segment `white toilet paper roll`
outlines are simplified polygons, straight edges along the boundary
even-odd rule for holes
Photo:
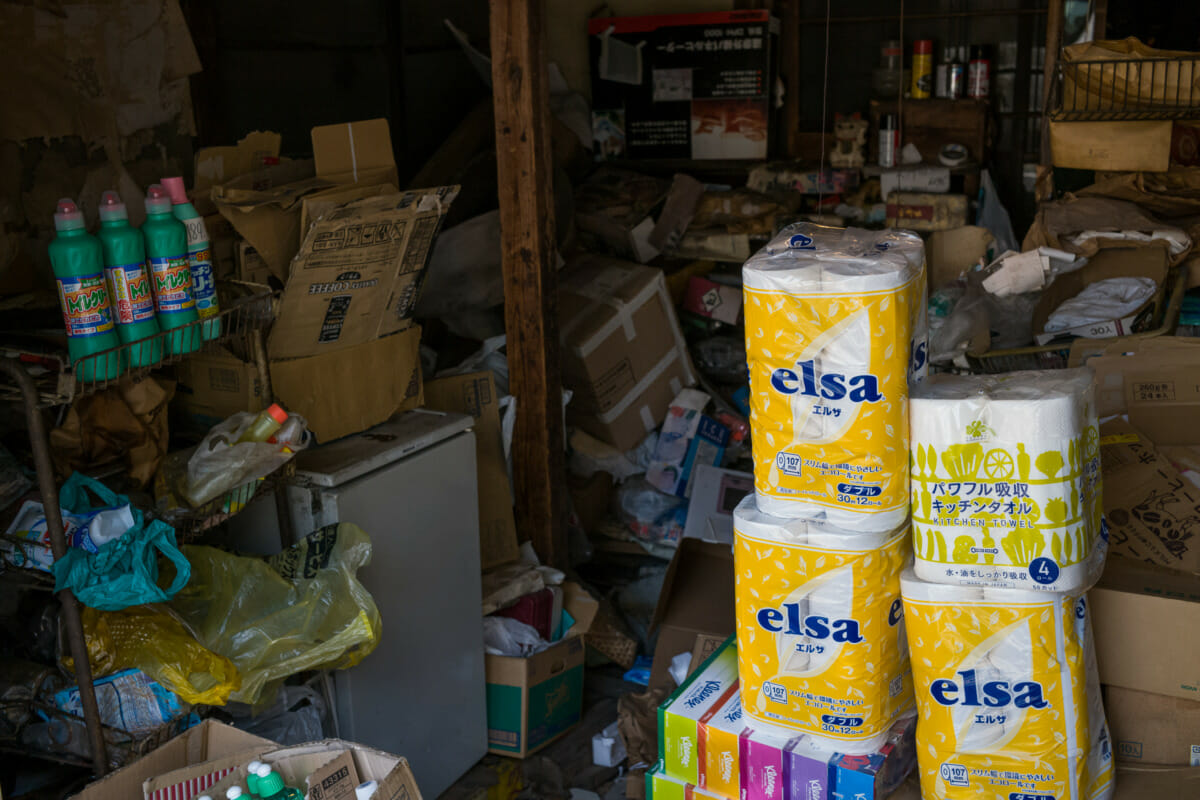
[[[912,499],[916,573],[925,580],[960,584],[1077,592],[1093,584],[1102,572],[1106,539],[1102,528],[1098,434],[1092,376],[1088,369],[1011,373],[999,376],[939,376],[915,388],[911,401]]]

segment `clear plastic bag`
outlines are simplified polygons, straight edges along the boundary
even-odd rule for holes
[[[305,448],[309,441],[306,428],[290,441],[262,442],[237,442],[259,415],[251,412],[239,412],[213,427],[188,459],[184,494],[187,500],[195,506],[200,506],[243,484],[266,476],[289,461],[297,451]],[[288,421],[302,419],[293,414]]]
[[[370,562],[371,544],[367,533],[353,524],[344,523],[319,529],[290,548],[268,559],[238,556],[211,547],[189,546],[184,550],[192,564],[192,580],[171,604],[205,647],[231,660],[242,677],[242,685],[230,698],[252,705],[271,700],[281,680],[303,670],[340,669],[356,665],[374,649],[381,634],[381,621],[375,602],[356,576],[357,569]]]

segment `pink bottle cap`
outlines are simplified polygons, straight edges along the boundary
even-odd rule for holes
[[[173,203],[177,205],[188,203],[189,201],[183,179],[182,177],[168,177],[162,179],[161,185],[168,193]]]
[[[80,229],[84,227],[83,215],[72,198],[62,198],[58,201],[54,218],[55,228],[59,231]]]
[[[118,193],[112,190],[108,190],[103,193],[101,199],[99,214],[101,221],[123,220],[128,218],[127,210]]]
[[[172,214],[172,205],[170,197],[162,186],[158,184],[154,184],[149,187],[147,191],[145,203],[145,210],[148,215],[161,214]]]

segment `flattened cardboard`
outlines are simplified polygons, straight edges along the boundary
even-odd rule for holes
[[[164,800],[185,778],[194,781],[187,797],[200,794],[238,764],[245,764],[267,751],[277,747],[276,743],[212,720],[208,720],[184,732],[130,764],[85,787],[76,797],[80,800],[136,800],[143,797],[147,800]],[[183,794],[176,789],[176,796]]]
[[[1126,413],[1134,426],[1157,444],[1200,444],[1200,425],[1194,424],[1200,417],[1200,340],[1162,336],[1102,343],[1098,346],[1077,342],[1072,346],[1071,365],[1087,364],[1096,374],[1097,412],[1101,417]]]
[[[1171,463],[1142,435],[1132,426],[1118,418],[1106,422],[1100,430],[1104,512],[1109,526],[1111,552],[1149,563],[1189,572],[1200,572],[1200,490],[1183,478]]]
[[[434,239],[458,186],[411,191],[398,195],[367,198],[344,204],[315,223],[295,258],[267,345],[272,359],[290,359],[339,351],[409,328]]]
[[[1050,121],[1050,143],[1053,165],[1066,168],[1090,170],[1164,172],[1169,168],[1172,125],[1171,121],[1145,121],[1065,122]]]
[[[354,185],[332,188],[316,192],[304,197],[301,203],[300,238],[302,242],[314,222],[341,205],[363,198],[394,195],[399,193],[395,185],[390,183],[382,183],[371,185]]]
[[[378,425],[400,411],[418,407],[423,404],[422,380],[419,353],[421,328],[414,326],[405,331],[334,352],[287,360],[272,360],[269,365],[273,389],[277,399],[284,407],[308,419],[309,429],[323,443]]]
[[[512,496],[503,445],[497,392],[492,372],[485,371],[436,379],[424,383],[425,406],[431,409],[469,414],[475,418],[476,459],[479,509],[481,567],[485,569],[516,560],[519,553],[513,513]]]
[[[1200,766],[1200,702],[1110,686],[1104,688],[1104,706],[1117,760],[1126,762],[1182,766]]]
[[[926,239],[927,272],[931,291],[939,288],[955,281],[964,270],[984,259],[988,260],[988,251],[994,244],[994,237],[988,229],[980,227],[968,225],[962,227],[944,231],[935,231]]]
[[[278,159],[282,138],[280,134],[269,131],[253,131],[238,141],[236,145],[204,148],[196,152],[194,161],[195,171],[193,191],[207,200],[211,187],[224,184],[235,178],[262,169],[269,159]]]
[[[650,630],[658,632],[649,685],[651,689],[662,687],[672,691],[674,683],[668,672],[670,660],[679,653],[692,651],[698,635],[707,635],[726,640],[734,631],[734,575],[733,556],[729,546],[705,542],[695,539],[685,538],[680,540],[678,548],[667,570]]]
[[[488,750],[493,753],[524,758],[568,732],[582,718],[584,641],[600,605],[579,585],[568,581],[563,584],[564,608],[576,621],[564,638],[547,649],[528,658],[485,654],[485,672],[487,684]]]
[[[1081,268],[1058,277],[1043,291],[1033,313],[1033,328],[1037,344],[1044,344],[1061,337],[1080,336],[1091,338],[1107,338],[1147,330],[1153,326],[1157,308],[1163,303],[1168,269],[1168,253],[1164,247],[1156,246],[1123,248],[1106,248],[1099,251]],[[1153,297],[1119,320],[1106,321],[1052,333],[1044,332],[1047,319],[1064,302],[1076,296],[1092,283],[1119,277],[1145,277],[1156,281],[1157,289]]]
[[[669,404],[681,388],[694,385],[696,379],[661,270],[602,256],[587,255],[573,261],[560,280],[559,308],[564,384],[576,393],[568,407],[568,422],[621,450],[630,450],[663,421]]]
[[[1117,767],[1115,792],[1111,800],[1148,800],[1152,798],[1188,798],[1200,796],[1200,769],[1184,767],[1170,767],[1122,764]]]
[[[1200,576],[1134,561],[1121,556],[1110,556],[1100,582],[1088,593],[1100,678],[1104,684],[1200,702],[1200,637],[1189,634],[1200,629]]]

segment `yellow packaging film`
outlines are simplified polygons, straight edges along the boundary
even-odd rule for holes
[[[736,633],[744,712],[751,726],[756,721],[814,735],[839,753],[872,753],[885,742],[889,727],[900,712],[912,706],[912,684],[898,577],[912,556],[908,527],[884,534],[854,533],[812,521],[772,517],[759,511],[751,494],[734,510]]]
[[[915,234],[830,228],[803,223],[788,227],[743,266],[747,359],[749,364],[755,484],[761,510],[778,516],[814,518],[857,530],[888,531],[903,525],[908,513],[908,380],[924,375],[926,360],[924,250]]]
[[[1110,797],[1114,788],[1111,744],[1103,712],[1085,595],[927,584],[907,569],[901,578],[918,713],[917,746],[922,795],[929,800],[989,799],[1098,800]]]
[[[1090,368],[1034,371],[982,376],[939,376],[918,386],[911,397],[912,517],[917,577],[936,582],[1060,592],[1083,592],[1101,577],[1108,538],[1102,525],[1101,478],[1094,382]]]

